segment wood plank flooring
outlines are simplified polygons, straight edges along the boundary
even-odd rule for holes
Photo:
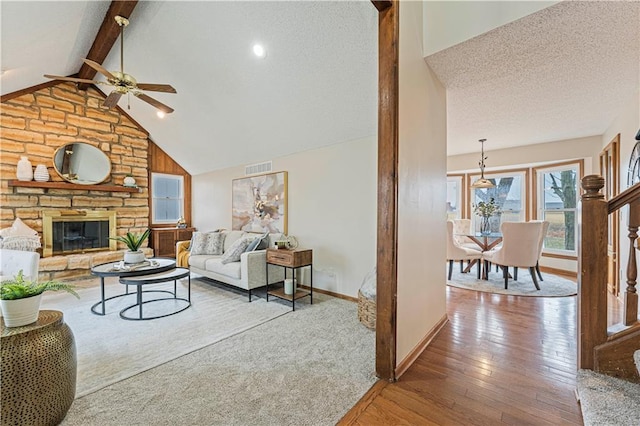
[[[517,425],[582,425],[581,409],[575,399],[576,349],[576,297],[546,298],[509,296],[476,292],[447,286],[448,314],[450,321],[410,368],[396,383],[378,382],[338,424],[343,425],[480,425],[512,424]]]

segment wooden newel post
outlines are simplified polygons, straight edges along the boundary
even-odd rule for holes
[[[636,239],[639,237],[637,232],[640,226],[640,200],[635,200],[629,204],[629,220],[628,224],[629,232],[628,237],[630,241],[628,265],[627,270],[627,288],[624,297],[624,325],[631,326],[637,322],[638,310],[638,297],[636,287],[637,272],[636,251]]]
[[[585,192],[581,198],[581,223],[579,229],[579,260],[578,293],[578,369],[594,369],[594,348],[598,345],[604,343],[607,338],[607,274],[608,270],[607,251],[608,219],[608,204],[600,190],[604,187],[604,178],[598,175],[588,175],[582,179],[581,184]]]

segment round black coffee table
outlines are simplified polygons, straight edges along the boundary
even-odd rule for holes
[[[175,268],[175,259],[152,258],[145,261],[149,264],[125,264],[126,269],[120,268],[121,262],[111,262],[98,265],[91,268],[91,273],[96,276],[100,277],[101,295],[101,300],[90,307],[93,314],[105,316],[105,302],[117,298],[129,295],[128,285],[125,293],[105,298],[105,287],[104,278],[113,276],[122,277],[130,277],[154,274],[171,270]],[[101,313],[95,309],[101,304]]]
[[[120,283],[128,286],[133,285],[137,287],[136,298],[136,303],[125,308],[120,311],[120,318],[128,320],[150,320],[165,317],[176,314],[185,310],[191,306],[190,275],[190,270],[185,268],[176,268],[168,271],[149,275],[125,277],[120,277]],[[166,300],[186,302],[186,305],[179,309],[163,314],[152,316],[143,317],[143,305],[155,302],[168,301]],[[173,292],[166,290],[142,290],[143,285],[163,283],[173,281]],[[188,294],[187,298],[177,297],[177,279],[188,278]],[[151,292],[160,293],[169,293],[172,297],[157,298],[143,301],[142,294]],[[125,315],[126,312],[133,308],[138,308],[138,318]]]

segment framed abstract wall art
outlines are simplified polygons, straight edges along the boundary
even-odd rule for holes
[[[287,189],[288,177],[287,172],[285,171],[234,179],[232,183],[232,229],[254,232],[287,233]]]

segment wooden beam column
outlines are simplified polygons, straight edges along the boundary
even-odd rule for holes
[[[376,328],[376,373],[382,380],[395,381],[396,353],[397,297],[398,203],[398,147],[399,89],[398,60],[399,16],[398,11],[399,1],[372,1],[379,12],[379,80],[378,142],[377,261],[377,305]]]

